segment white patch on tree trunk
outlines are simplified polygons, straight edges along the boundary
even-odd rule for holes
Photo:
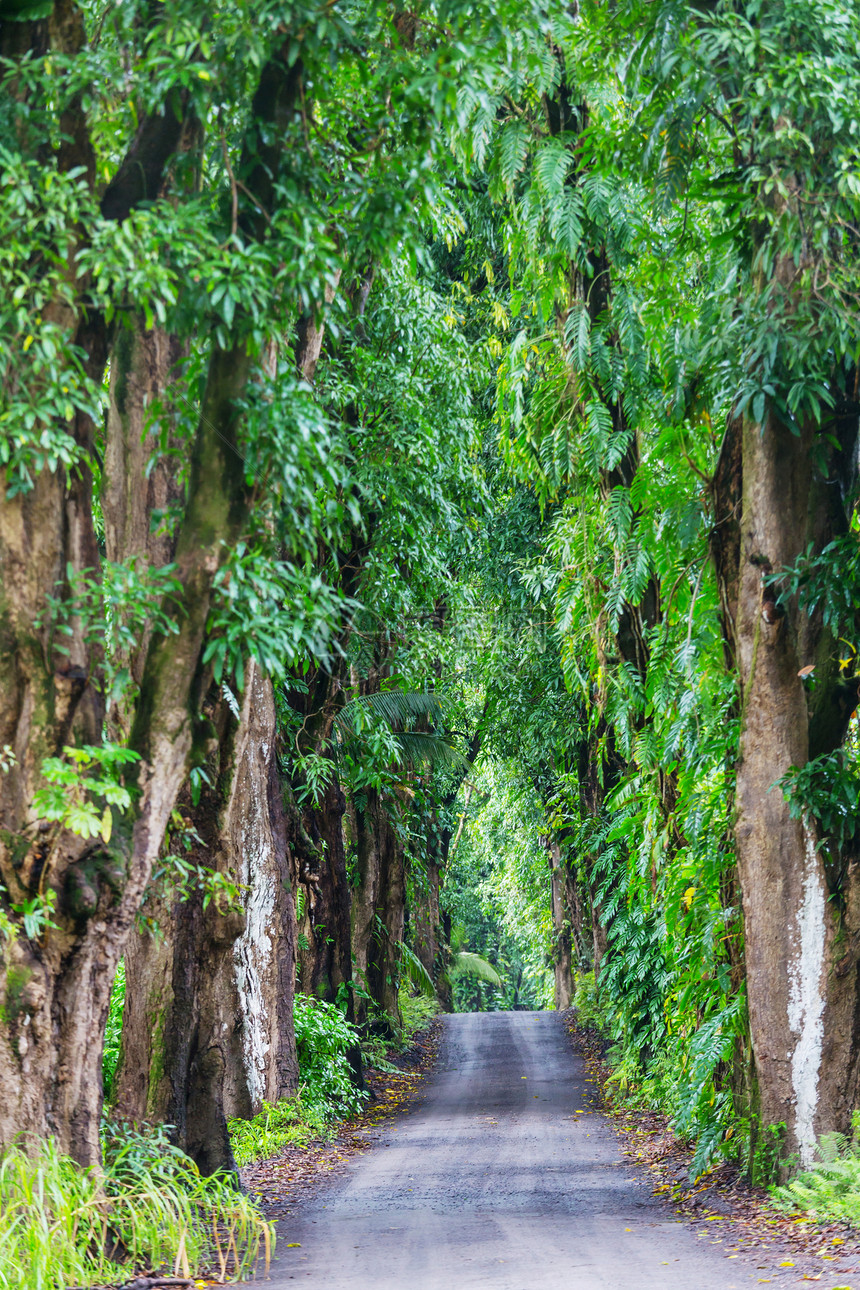
[[[260,817],[259,804],[255,800],[255,808],[245,817],[242,830],[241,883],[248,888],[245,905],[246,928],[233,946],[235,974],[240,999],[244,1001],[242,1024],[242,1040],[245,1072],[253,1113],[259,1111],[268,1091],[268,1056],[271,1044],[268,1007],[263,981],[269,976],[273,950],[269,928],[276,900],[274,868],[268,859],[269,841],[267,821]]]
[[[804,823],[806,865],[801,906],[797,918],[798,952],[789,966],[788,1022],[792,1031],[798,1036],[791,1059],[792,1079],[795,1102],[795,1129],[802,1166],[813,1164],[816,1146],[814,1119],[818,1103],[818,1085],[824,1034],[823,1019],[825,1007],[822,984],[825,955],[825,896],[814,836],[808,825]]]

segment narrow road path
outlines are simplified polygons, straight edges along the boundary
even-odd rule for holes
[[[352,1162],[346,1176],[335,1180],[280,1225],[271,1286],[330,1290],[653,1290],[738,1290],[767,1277],[773,1287],[788,1284],[776,1270],[763,1271],[744,1261],[728,1261],[729,1231],[714,1224],[703,1238],[672,1217],[620,1157],[617,1140],[604,1116],[589,1107],[590,1089],[581,1060],[574,1056],[559,1017],[553,1013],[460,1014],[447,1018],[439,1066],[422,1103],[385,1134],[381,1144]]]

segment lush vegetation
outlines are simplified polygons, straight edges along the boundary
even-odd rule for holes
[[[860,1228],[860,1154],[857,1141],[858,1119],[856,1111],[852,1119],[852,1132],[850,1136],[836,1133],[823,1136],[819,1144],[820,1159],[813,1169],[803,1172],[786,1184],[772,1188],[775,1204],[785,1212],[803,1214],[822,1222],[844,1222]]]
[[[528,0],[417,5],[225,3],[201,20],[198,5],[18,0],[0,7],[0,383],[0,1085],[9,1250],[34,1268],[70,1213],[53,1204],[29,1221],[39,1177],[77,1194],[94,1238],[68,1276],[101,1277],[137,1185],[125,1166],[98,1183],[104,1094],[119,1123],[171,1126],[156,1142],[184,1200],[179,1217],[140,1217],[130,1262],[212,1262],[219,1250],[190,1244],[207,1204],[255,1241],[260,1219],[233,1208],[224,1180],[236,1166],[360,1109],[363,1062],[386,1062],[435,1008],[577,1007],[605,1030],[619,1086],[662,1107],[694,1145],[693,1173],[726,1154],[755,1178],[782,1160],[824,1171],[790,1194],[814,1209],[853,1178],[848,1118],[860,1064],[854,1033],[860,966],[856,809],[860,796],[860,574],[858,496],[860,18],[848,0],[623,1],[549,10]]]
[[[349,1050],[358,1044],[359,1036],[335,1005],[298,995],[296,999],[294,1017],[300,1076],[298,1094],[273,1105],[264,1101],[261,1110],[250,1119],[234,1119],[229,1122],[231,1141],[236,1162],[239,1166],[272,1156],[288,1144],[307,1145],[312,1139],[326,1135],[332,1125],[359,1112],[366,1102],[366,1094],[355,1085],[348,1057]]]
[[[114,1282],[123,1271],[158,1267],[177,1277],[213,1275],[224,1281],[267,1266],[274,1236],[254,1204],[237,1190],[232,1179],[224,1176],[203,1177],[187,1155],[174,1146],[163,1127],[140,1130],[110,1126],[104,1138],[104,1173],[85,1168],[61,1154],[49,1139],[29,1152],[18,1146],[7,1147],[0,1162],[0,1285],[6,1290],[65,1290],[70,1285],[98,1285]]]

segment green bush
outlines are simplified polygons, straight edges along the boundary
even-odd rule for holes
[[[194,1163],[171,1143],[165,1126],[143,1130],[109,1125],[105,1133],[105,1173],[88,1169],[61,1155],[52,1140],[40,1142],[28,1155],[19,1145],[8,1148],[0,1158],[0,1290],[64,1290],[68,1285],[99,1286],[140,1270],[161,1269],[166,1275],[199,1276],[211,1273],[222,1280],[250,1274],[264,1248],[267,1266],[273,1239],[270,1228],[255,1205],[224,1175],[203,1179]]]
[[[329,1123],[357,1114],[363,1107],[368,1094],[355,1086],[347,1053],[358,1048],[359,1035],[335,1005],[299,994],[295,998],[294,1020],[300,1079],[300,1098],[306,1112]]]
[[[439,1001],[434,997],[428,997],[423,994],[413,994],[405,988],[399,991],[399,1002],[403,1024],[402,1037],[404,1042],[409,1045],[417,1034],[427,1029],[434,1018],[440,1011]]]
[[[606,1028],[606,1018],[600,1002],[594,971],[577,973],[573,1004],[577,1014],[577,1024],[584,1028],[592,1028],[603,1032]]]
[[[121,1049],[122,1021],[126,989],[125,967],[124,959],[120,959],[111,992],[108,1018],[106,1026],[102,1068],[105,1100],[109,1103],[112,1099],[114,1082]]]

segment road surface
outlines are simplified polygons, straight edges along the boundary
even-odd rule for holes
[[[672,1215],[621,1157],[617,1138],[603,1115],[589,1105],[592,1087],[556,1013],[457,1014],[446,1018],[438,1068],[419,1107],[395,1121],[377,1146],[351,1161],[346,1174],[333,1180],[280,1225],[269,1287],[316,1290],[736,1290],[767,1279],[772,1286],[795,1285],[779,1270],[728,1257],[732,1245],[730,1224],[700,1224],[701,1235]]]

